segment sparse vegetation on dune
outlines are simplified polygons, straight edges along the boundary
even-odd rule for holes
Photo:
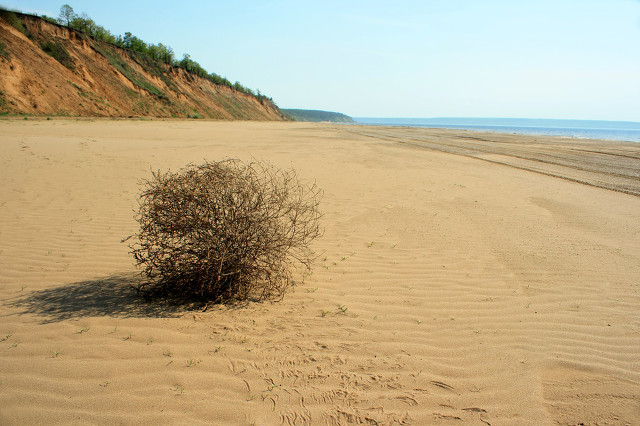
[[[8,59],[10,58],[10,54],[9,53],[6,49],[6,45],[4,43],[0,42],[0,57],[5,58],[3,59]]]
[[[25,28],[16,12],[4,9],[0,9],[0,17],[9,24],[25,35],[30,36],[26,28]]]
[[[71,70],[75,70],[75,65],[71,57],[65,48],[60,44],[49,40],[45,42],[40,46],[43,51],[55,59],[60,63]]]

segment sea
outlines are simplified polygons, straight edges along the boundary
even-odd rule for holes
[[[624,121],[580,120],[546,119],[500,118],[449,117],[439,118],[390,118],[354,117],[355,124],[369,125],[456,129],[534,135],[544,135],[565,137],[640,142],[640,122]]]

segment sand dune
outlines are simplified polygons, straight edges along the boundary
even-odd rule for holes
[[[397,129],[316,124],[182,121],[82,121],[0,120],[0,424],[84,424],[88,423],[163,424],[638,424],[640,413],[640,253],[640,145],[437,130]],[[282,167],[294,166],[303,178],[315,180],[326,192],[322,203],[324,234],[313,246],[320,255],[311,275],[280,302],[188,312],[142,302],[128,287],[138,279],[126,246],[119,241],[136,230],[137,179],[149,176],[151,169],[177,169],[190,162],[228,157],[258,158]]]

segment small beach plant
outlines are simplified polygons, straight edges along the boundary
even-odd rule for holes
[[[150,179],[143,181],[137,218],[141,228],[138,233],[126,239],[133,238],[131,253],[146,279],[138,288],[147,294],[163,296],[175,300],[214,303],[233,301],[279,299],[291,284],[294,267],[310,268],[313,258],[309,245],[320,233],[318,208],[322,193],[316,185],[300,181],[294,169],[284,170],[259,162],[246,163],[233,159],[188,166],[177,172],[155,172]]]

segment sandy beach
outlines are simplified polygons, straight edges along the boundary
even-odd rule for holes
[[[442,130],[267,122],[79,120],[0,120],[0,424],[309,424],[640,425],[640,144]],[[290,290],[282,301],[186,312],[142,301],[130,287],[138,278],[123,238],[135,232],[138,182],[156,170],[176,170],[189,163],[228,158],[265,160],[279,167],[292,167],[325,190],[322,204],[324,235],[313,243],[318,256],[311,276]]]

